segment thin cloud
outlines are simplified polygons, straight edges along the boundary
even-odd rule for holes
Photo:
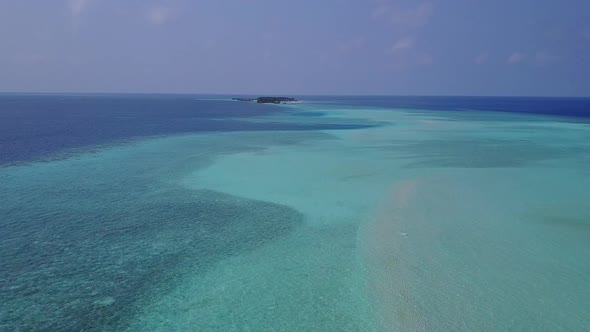
[[[394,44],[393,44],[389,50],[389,53],[398,53],[402,51],[407,50],[414,48],[415,44],[415,39],[412,37],[406,37],[401,39]]]
[[[89,0],[68,0],[68,8],[72,17],[76,18],[83,14],[87,9],[91,1]]]
[[[523,53],[517,52],[515,52],[509,56],[507,60],[508,63],[511,64],[517,64],[525,60],[525,56]]]
[[[371,17],[373,18],[371,19],[377,20],[381,19],[387,15],[387,14],[391,9],[392,8],[388,5],[383,4],[385,5],[380,5],[376,7],[373,11]]]
[[[432,16],[434,12],[434,6],[429,2],[424,2],[417,7],[405,10],[397,10],[392,13],[391,19],[392,23],[397,25],[404,26],[410,28],[418,28],[423,26],[427,24]]]
[[[147,20],[152,24],[156,25],[160,25],[164,24],[169,21],[172,17],[172,12],[169,8],[163,7],[152,7],[147,11],[146,16]]]
[[[430,65],[434,63],[434,59],[432,55],[427,53],[422,53],[424,54],[419,55],[416,60],[418,65]]]
[[[390,64],[391,69],[399,70],[408,69],[417,66],[433,65],[435,61],[434,58],[430,53],[422,52],[416,48],[416,42],[414,38],[410,36],[411,37],[406,37],[399,40],[384,52],[390,56],[392,61]]]
[[[481,65],[487,63],[489,59],[489,53],[487,52],[481,52],[476,58],[475,56],[474,63]]]
[[[419,34],[421,29],[428,24],[431,18],[434,14],[435,8],[431,1],[420,1],[408,6],[401,3],[397,0],[377,0],[377,5],[373,10],[371,19],[381,22],[391,29],[390,33],[396,37],[403,37],[388,48],[384,52],[395,59],[395,68],[400,69],[415,65],[426,65],[434,63],[433,58],[430,54],[423,53],[418,49],[416,49],[416,41],[415,36]]]
[[[372,17],[375,20],[379,20],[387,22],[395,26],[396,28],[409,30],[421,28],[426,25],[434,14],[434,5],[430,1],[423,2],[414,7],[408,8],[404,8],[394,1],[383,1],[373,10]]]
[[[534,63],[541,66],[550,64],[559,60],[559,56],[556,55],[549,52],[545,50],[541,51],[539,51],[535,53],[534,58]]]
[[[342,43],[338,46],[338,48],[341,52],[346,53],[354,51],[363,48],[365,45],[365,38],[363,37],[357,37],[348,40]]]

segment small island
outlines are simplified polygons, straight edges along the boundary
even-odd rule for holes
[[[288,97],[258,97],[256,100],[257,103],[271,103],[278,104],[283,103],[294,102],[298,101],[294,98]]]
[[[258,103],[266,103],[281,104],[298,102],[298,100],[294,98],[290,97],[282,97],[266,96],[262,96],[264,97],[250,98],[243,98],[235,97],[237,98],[232,98],[232,100],[241,101],[246,101],[251,102],[255,101]]]

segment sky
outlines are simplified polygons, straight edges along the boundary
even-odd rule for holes
[[[0,0],[0,92],[75,92],[168,93],[376,95],[455,95],[590,96],[590,1],[584,0],[205,0]]]

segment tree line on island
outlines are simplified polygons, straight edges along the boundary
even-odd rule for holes
[[[232,100],[241,101],[246,101],[251,102],[255,101],[258,103],[269,103],[278,104],[292,102],[297,102],[297,99],[290,97],[275,97],[263,96],[265,97],[249,98],[232,98]]]

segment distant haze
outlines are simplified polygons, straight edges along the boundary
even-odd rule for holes
[[[424,0],[168,0],[164,1],[138,0],[2,0],[0,4],[0,92],[89,92],[293,94],[479,95],[590,96],[590,1],[586,0]]]

